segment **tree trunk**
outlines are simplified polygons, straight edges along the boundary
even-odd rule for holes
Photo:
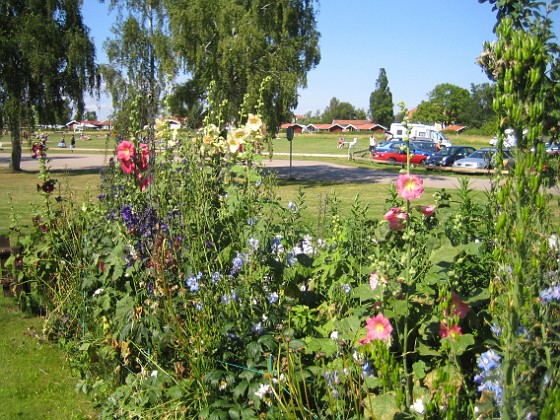
[[[14,171],[21,171],[21,160],[22,152],[20,131],[19,127],[10,127],[11,134],[12,152],[11,154],[10,169]]]

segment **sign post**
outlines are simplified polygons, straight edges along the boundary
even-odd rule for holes
[[[291,126],[287,128],[286,135],[287,138],[290,143],[290,164],[289,175],[289,179],[292,179],[292,142],[294,135],[294,130],[293,126]]]

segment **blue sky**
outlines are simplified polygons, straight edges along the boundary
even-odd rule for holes
[[[482,49],[484,41],[491,41],[495,39],[492,29],[496,21],[495,15],[488,4],[480,4],[475,0],[321,0],[318,8],[317,21],[320,37],[321,59],[319,65],[308,73],[308,87],[299,91],[299,103],[295,114],[322,112],[333,97],[368,111],[370,94],[374,90],[380,67],[385,69],[394,103],[403,101],[410,110],[428,97],[428,93],[438,84],[450,83],[470,90],[471,83],[483,83],[489,81],[475,62]],[[99,63],[107,62],[102,48],[103,42],[110,34],[110,28],[114,20],[114,14],[108,14],[107,2],[102,4],[95,0],[85,0],[83,12],[85,23],[89,28],[96,44]],[[86,109],[97,112],[99,118],[104,120],[110,112],[110,100],[103,96],[100,101],[88,100]],[[558,28],[559,11],[553,18]]]

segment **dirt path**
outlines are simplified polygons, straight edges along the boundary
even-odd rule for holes
[[[348,183],[379,183],[386,184],[394,181],[397,176],[394,172],[377,169],[352,167],[334,163],[311,160],[293,160],[291,168],[288,160],[284,159],[264,160],[265,167],[276,172],[279,178],[283,179],[328,181]],[[52,153],[48,165],[52,170],[72,170],[76,169],[89,170],[97,170],[104,166],[110,157],[102,154],[82,154],[78,153],[70,154]],[[450,176],[446,174],[436,172],[421,175],[425,187],[455,189],[459,187],[459,176]],[[490,177],[470,177],[470,187],[479,190],[490,190]],[[24,155],[22,159],[21,168],[25,171],[38,171],[40,162]],[[0,167],[9,165],[9,153],[2,152],[0,156]]]

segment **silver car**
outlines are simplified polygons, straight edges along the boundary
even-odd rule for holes
[[[498,149],[494,148],[484,148],[477,150],[465,158],[457,160],[453,163],[453,167],[469,169],[490,169],[495,167],[495,162]],[[514,166],[513,154],[508,150],[503,150],[504,166]]]

